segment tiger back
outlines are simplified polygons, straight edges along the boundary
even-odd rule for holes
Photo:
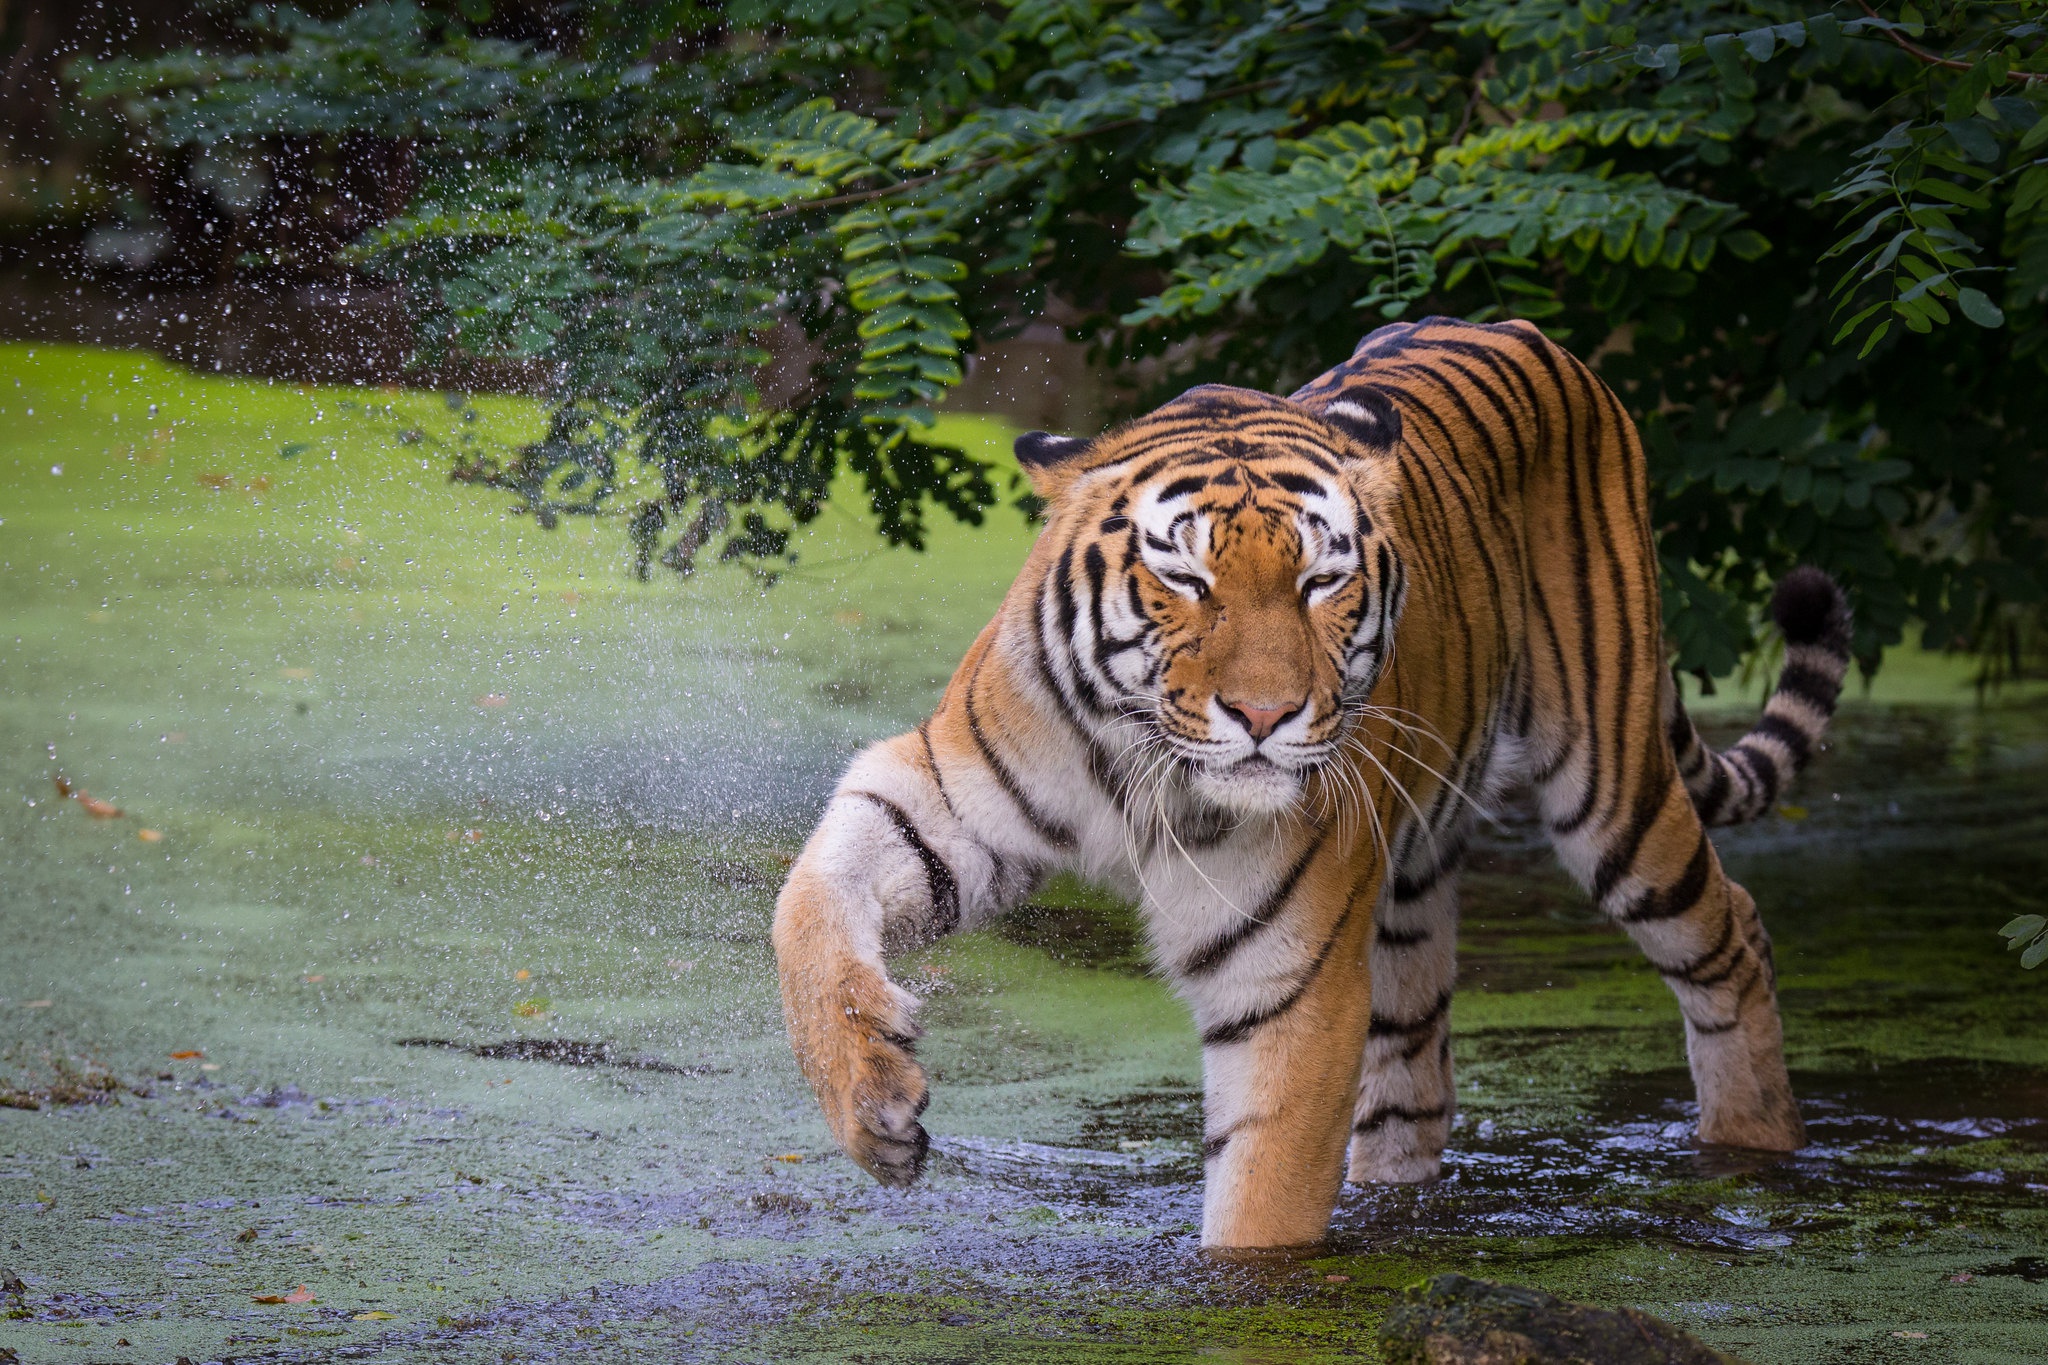
[[[1204,1045],[1204,1245],[1257,1248],[1312,1243],[1324,1230],[1342,1179],[1414,1182],[1437,1174],[1454,1107],[1449,1030],[1458,873],[1473,816],[1491,794],[1526,781],[1562,863],[1669,980],[1682,1008],[1705,1141],[1788,1151],[1803,1140],[1782,1057],[1767,935],[1747,894],[1723,873],[1701,818],[1742,818],[1766,808],[1818,745],[1848,661],[1847,606],[1826,576],[1801,569],[1782,582],[1775,611],[1789,648],[1783,679],[1755,730],[1725,755],[1701,745],[1678,701],[1663,642],[1642,448],[1624,410],[1590,370],[1527,324],[1483,326],[1436,318],[1372,333],[1349,360],[1288,398],[1208,385],[1092,442],[1030,433],[1017,454],[1049,505],[1047,524],[997,615],[969,650],[930,721],[855,758],[779,897],[774,938],[792,1044],[840,1145],[885,1182],[914,1181],[927,1149],[913,998],[887,979],[887,953],[998,917],[1053,871],[1067,868],[1116,887],[1140,904],[1157,968],[1189,1006]]]

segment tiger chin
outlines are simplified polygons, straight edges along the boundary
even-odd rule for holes
[[[1825,573],[1798,568],[1781,580],[1772,608],[1787,662],[1755,728],[1722,754],[1703,745],[1680,704],[1663,635],[1643,452],[1633,424],[1598,376],[1531,326],[1431,319],[1372,332],[1348,360],[1288,397],[1207,385],[1093,441],[1028,433],[1016,453],[1048,507],[1047,524],[995,618],[972,644],[931,719],[853,760],[780,894],[773,933],[791,1044],[838,1143],[883,1183],[911,1184],[928,1152],[915,999],[888,978],[888,955],[997,918],[1062,868],[1118,888],[1140,905],[1154,958],[1200,1029],[1204,1062],[1204,1246],[1217,1249],[1307,1246],[1322,1239],[1343,1181],[1423,1181],[1438,1174],[1455,1104],[1450,1033],[1459,869],[1479,801],[1525,784],[1561,862],[1669,983],[1681,1006],[1703,1142],[1789,1152],[1805,1140],[1783,1059],[1769,940],[1750,895],[1725,875],[1705,828],[1766,812],[1819,747],[1851,655],[1847,602]]]

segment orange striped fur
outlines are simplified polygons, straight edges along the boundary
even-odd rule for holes
[[[1156,962],[1203,1032],[1205,1077],[1205,1246],[1274,1248],[1317,1241],[1344,1180],[1416,1181],[1436,1175],[1454,1108],[1448,1019],[1455,965],[1455,880],[1476,803],[1511,783],[1528,782],[1562,861],[1669,980],[1683,1010],[1704,1141],[1789,1151],[1804,1139],[1782,1059],[1768,939],[1748,895],[1724,875],[1701,821],[1758,814],[1818,746],[1847,662],[1847,607],[1826,576],[1805,569],[1785,582],[1778,615],[1791,651],[1779,692],[1751,736],[1718,756],[1699,743],[1669,681],[1641,445],[1618,401],[1587,368],[1531,327],[1433,319],[1374,332],[1349,360],[1288,398],[1208,385],[1091,442],[1027,435],[1018,453],[1050,504],[1049,522],[997,616],[972,645],[930,721],[857,757],[780,895],[774,936],[792,1044],[838,1142],[882,1181],[914,1181],[926,1153],[914,999],[887,979],[890,952],[999,917],[1052,871],[1068,868],[1122,889],[1142,906]]]

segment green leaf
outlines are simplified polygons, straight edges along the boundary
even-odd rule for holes
[[[2048,917],[2040,914],[2022,914],[2007,922],[1998,932],[2003,936],[2014,941],[2010,946],[2014,949],[2048,929]]]
[[[1964,315],[1980,326],[1988,329],[2001,327],[2005,319],[2003,310],[1979,289],[1965,286],[1958,294],[1957,303]]]
[[[1722,242],[1730,252],[1745,261],[1756,261],[1771,250],[1771,243],[1760,233],[1750,228],[1740,228],[1723,235]]]
[[[1928,194],[1968,208],[1983,210],[1990,208],[1990,202],[1987,197],[1975,191],[1935,177],[1927,177],[1919,180],[1912,186],[1912,194]]]
[[[1775,50],[1775,34],[1771,28],[1760,28],[1742,32],[1738,37],[1746,53],[1752,60],[1762,63],[1769,61]]]
[[[2022,954],[2019,965],[2024,969],[2030,970],[2040,965],[2044,960],[2048,960],[2048,934],[2038,939]]]
[[[1969,157],[1986,164],[1997,161],[1999,153],[1997,138],[1990,126],[1982,118],[1972,117],[1967,119],[1946,121],[1942,126],[1957,146]]]

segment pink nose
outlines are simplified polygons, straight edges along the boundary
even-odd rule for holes
[[[1276,706],[1258,705],[1226,701],[1219,697],[1219,705],[1236,719],[1255,741],[1262,741],[1271,735],[1276,728],[1301,710],[1304,703],[1300,701]]]

